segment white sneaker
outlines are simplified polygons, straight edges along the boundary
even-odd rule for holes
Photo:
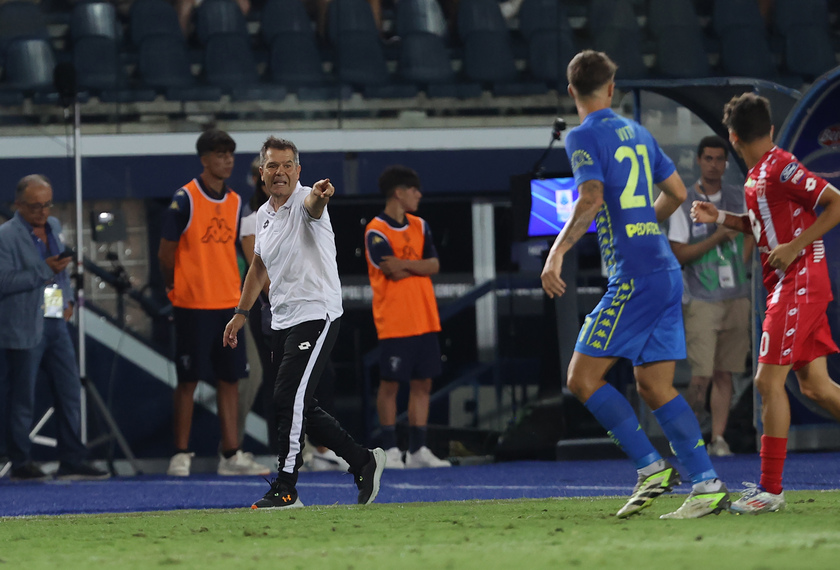
[[[167,475],[171,476],[186,477],[190,475],[191,460],[195,454],[191,452],[185,453],[177,453],[171,458],[169,466],[167,470]]]
[[[755,484],[744,482],[745,489],[740,498],[733,503],[730,508],[731,511],[740,514],[759,514],[778,511],[785,507],[786,503],[783,490],[780,494],[772,494]]]
[[[716,436],[707,447],[708,456],[718,456],[716,457],[732,456],[733,454],[727,443],[722,436]]]
[[[336,471],[347,472],[349,465],[344,459],[338,456],[333,450],[327,449],[322,453],[316,448],[312,454],[308,463],[311,471]]]
[[[406,467],[403,457],[402,451],[397,447],[393,447],[385,450],[386,456],[386,462],[385,469],[405,469]]]
[[[235,454],[229,458],[220,457],[217,473],[224,476],[249,475],[268,475],[272,472],[269,468],[255,461],[252,453],[237,450]]]
[[[449,461],[441,459],[435,456],[428,447],[424,446],[414,453],[406,453],[405,468],[428,468],[449,467],[452,465]]]

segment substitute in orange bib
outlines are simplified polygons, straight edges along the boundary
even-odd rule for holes
[[[174,394],[173,428],[175,451],[166,474],[174,476],[189,476],[193,454],[189,449],[195,390],[199,380],[215,383],[221,434],[221,455],[218,469],[219,475],[267,475],[271,470],[254,461],[252,456],[238,449],[237,417],[238,413],[238,379],[247,375],[244,343],[235,351],[224,350],[219,339],[239,300],[241,281],[235,250],[242,198],[225,184],[233,170],[235,143],[227,133],[219,130],[208,130],[199,137],[196,146],[203,168],[202,173],[177,191],[165,215],[159,251],[160,266],[170,300],[173,304],[176,340],[176,365],[178,381]]]
[[[411,214],[417,210],[421,197],[419,177],[415,171],[403,166],[391,166],[381,173],[379,187],[386,200],[385,209],[365,227],[365,242],[369,276],[373,293],[373,314],[380,345],[380,384],[377,397],[377,406],[383,441],[387,456],[386,468],[447,467],[450,463],[435,456],[426,445],[426,434],[432,378],[440,373],[440,351],[437,334],[441,329],[436,301],[430,276],[439,272],[439,263],[428,224],[421,218]],[[408,416],[409,420],[409,447],[404,461],[396,439],[396,400],[401,382],[409,382]]]

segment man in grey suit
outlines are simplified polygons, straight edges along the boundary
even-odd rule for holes
[[[40,368],[49,382],[56,412],[59,459],[58,479],[103,479],[110,475],[85,463],[86,448],[80,439],[81,417],[80,379],[73,346],[66,321],[72,314],[72,290],[65,270],[72,258],[64,253],[60,221],[48,215],[52,204],[52,189],[49,180],[41,175],[34,174],[25,177],[18,183],[15,202],[17,210],[14,216],[0,227],[0,350],[4,352],[7,396],[0,399],[7,402],[6,434],[8,455],[12,463],[11,479],[33,481],[47,478],[43,471],[31,461],[31,443],[29,435],[33,422],[36,379]]]

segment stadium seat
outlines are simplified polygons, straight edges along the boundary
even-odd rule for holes
[[[225,92],[230,94],[233,100],[283,100],[287,93],[281,86],[261,84],[255,61],[249,43],[249,37],[236,33],[226,34],[218,33],[210,36],[205,50],[204,71],[208,83],[221,88]]]
[[[260,32],[265,45],[271,46],[277,35],[291,33],[303,35],[289,38],[289,44],[305,36],[314,37],[312,23],[301,0],[267,0],[266,4],[262,11],[261,18]]]
[[[648,27],[656,42],[655,52],[656,58],[655,67],[659,76],[667,78],[701,78],[711,75],[708,56],[705,50],[702,30],[691,0],[650,0]]]
[[[565,7],[555,0],[524,0],[519,13],[519,27],[528,44],[528,67],[532,76],[553,86],[560,80],[565,79],[565,71],[568,63],[578,51]]]
[[[560,30],[571,33],[571,27],[568,21],[568,15],[565,6],[557,0],[524,0],[519,11],[519,29],[526,38],[537,32],[546,30],[555,31]]]
[[[131,39],[134,46],[139,48],[145,38],[152,36],[170,36],[182,38],[182,32],[173,5],[165,0],[134,0],[129,12],[129,27]]]
[[[571,34],[563,31],[549,30],[539,30],[530,35],[528,39],[528,69],[534,78],[545,82],[551,86],[560,89],[559,82],[565,82],[566,70],[568,64],[578,51]]]
[[[248,31],[244,15],[236,3],[232,0],[205,0],[196,10],[196,34],[200,43],[204,46],[208,45],[210,37],[217,34],[237,34],[248,38]]]
[[[115,5],[105,2],[85,2],[74,4],[70,18],[70,32],[73,45],[81,38],[95,36],[105,37],[114,40],[121,40],[122,36],[120,24],[117,18]]]
[[[458,34],[463,43],[472,32],[492,32],[508,34],[508,27],[495,0],[460,0],[458,7],[457,20]]]
[[[649,74],[643,59],[641,34],[633,8],[628,0],[593,0],[590,5],[588,19],[589,30],[593,37],[595,50],[606,52],[618,66],[616,79],[639,79],[646,78]]]
[[[547,87],[544,83],[524,80],[517,70],[508,28],[495,0],[461,0],[458,7],[458,34],[464,46],[463,65],[465,75],[468,80],[482,83],[495,94],[501,96],[535,94],[547,91]]]
[[[78,38],[74,43],[73,52],[73,62],[76,72],[76,80],[79,92],[89,92],[97,96],[102,102],[129,102],[152,101],[156,95],[154,89],[132,89],[129,85],[120,55],[118,41],[112,38],[98,35],[92,35]]]
[[[430,33],[445,38],[448,34],[446,20],[440,5],[437,0],[400,0],[396,4],[396,14],[395,31],[398,36],[404,37],[412,33]]]
[[[774,20],[775,27],[784,39],[784,55],[786,72],[800,76],[807,81],[811,81],[837,65],[829,24],[829,14],[825,0],[776,0]]]
[[[740,76],[774,80],[778,78],[778,72],[770,49],[766,30],[757,3],[753,0],[715,0],[712,15],[712,25],[720,40],[720,60],[723,73],[729,76]]]
[[[407,82],[417,85],[431,97],[453,97],[462,99],[480,96],[482,91],[481,86],[477,83],[464,83],[459,81],[454,71],[448,53],[441,37],[431,32],[412,32],[401,39],[398,68],[400,76]]]
[[[408,84],[400,84],[393,81],[388,71],[383,46],[378,33],[369,4],[364,0],[332,0],[328,8],[327,17],[327,35],[335,51],[335,63],[336,75],[340,82],[351,85],[367,98],[406,98],[415,96],[418,92],[416,86]]]
[[[332,0],[329,5],[327,13],[327,35],[330,43],[335,47],[339,45],[339,36],[350,33],[379,36],[370,6],[366,0]]]
[[[16,38],[30,37],[50,40],[45,17],[39,5],[32,2],[20,0],[0,3],[0,62],[9,43]]]
[[[138,74],[142,86],[149,87],[163,94],[168,100],[185,101],[218,101],[222,94],[222,88],[199,84],[191,72],[189,57],[184,41],[180,36],[158,35],[146,37],[140,46],[138,61]]]
[[[0,102],[7,105],[22,103],[24,97],[34,97],[37,101],[53,91],[53,72],[55,65],[55,55],[48,41],[42,38],[19,38],[11,41],[7,46],[5,58],[3,89],[0,93]]]

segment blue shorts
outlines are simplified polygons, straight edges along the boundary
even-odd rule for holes
[[[685,336],[682,311],[683,282],[681,273],[678,269],[634,278],[619,278],[611,282],[606,293],[594,310],[586,317],[575,347],[576,351],[592,357],[623,357],[631,360],[634,366],[653,362],[686,359]]]
[[[380,353],[379,363],[380,369],[380,379],[387,381],[394,381],[407,382],[411,380],[421,380],[438,376],[441,371],[441,356],[437,333],[428,333],[422,335],[407,337],[383,339],[379,341]]]

